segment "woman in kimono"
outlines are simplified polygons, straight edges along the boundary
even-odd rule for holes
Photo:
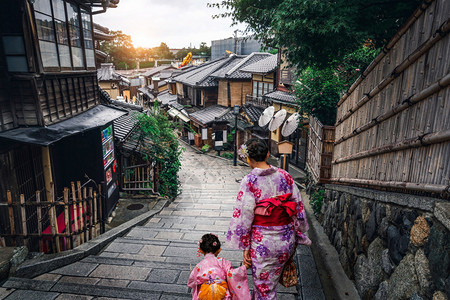
[[[246,269],[250,267],[250,264],[245,264],[238,268],[233,269],[230,262],[222,258],[217,257],[221,250],[221,244],[217,236],[213,234],[205,234],[199,242],[199,253],[204,254],[204,258],[192,271],[188,280],[188,285],[192,290],[192,300],[220,300],[225,299],[242,300],[246,300],[250,299],[250,295]]]
[[[235,207],[227,235],[227,241],[231,248],[243,250],[244,263],[251,263],[254,283],[253,299],[276,299],[277,284],[285,264],[294,253],[297,244],[311,245],[311,240],[304,234],[308,230],[308,226],[300,193],[291,176],[285,171],[267,164],[269,153],[267,145],[260,139],[249,139],[242,148],[252,171],[243,178],[237,198]]]

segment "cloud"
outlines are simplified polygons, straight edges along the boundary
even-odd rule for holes
[[[117,8],[111,8],[105,13],[94,16],[94,22],[98,23],[109,28],[111,30],[121,30],[126,34],[131,35],[133,42],[135,46],[150,47],[159,46],[160,42],[164,42],[171,48],[181,48],[190,46],[190,45],[198,47],[201,42],[206,42],[209,46],[212,40],[216,40],[231,37],[235,28],[244,29],[243,25],[236,27],[231,27],[232,19],[212,19],[212,15],[220,12],[215,8],[206,7],[208,2],[215,2],[212,0],[121,0]]]

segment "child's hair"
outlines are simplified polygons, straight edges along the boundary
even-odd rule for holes
[[[267,144],[262,140],[257,138],[253,138],[246,141],[245,144],[247,147],[248,157],[255,160],[257,162],[265,161],[269,150]]]
[[[221,244],[217,236],[213,234],[204,234],[199,242],[199,247],[205,254],[208,253],[215,253],[221,248]]]

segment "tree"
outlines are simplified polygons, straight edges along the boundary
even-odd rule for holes
[[[114,40],[110,41],[102,41],[100,45],[101,50],[106,53],[110,55],[110,60],[114,63],[117,68],[122,68],[127,65],[129,68],[135,64],[136,51],[132,43],[131,36],[123,33],[122,31],[111,31],[108,33],[115,36]]]
[[[160,46],[152,48],[152,50],[154,54],[155,57],[159,59],[173,59],[174,57],[173,53],[169,50],[169,48],[166,43],[162,42],[161,42]]]
[[[348,54],[359,48],[366,41],[370,39],[377,49],[385,44],[410,15],[413,10],[420,4],[422,0],[386,0],[382,1],[368,0],[338,0],[334,1],[302,0],[225,0],[219,3],[208,4],[212,7],[226,8],[228,11],[214,17],[230,16],[234,23],[243,22],[247,24],[247,31],[254,32],[267,46],[286,48],[286,53],[290,62],[297,67],[301,69],[309,66],[328,67],[330,63],[341,60]]]

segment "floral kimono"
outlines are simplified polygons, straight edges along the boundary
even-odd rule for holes
[[[227,243],[231,248],[251,251],[253,278],[255,288],[253,294],[253,299],[276,299],[277,284],[284,265],[294,251],[296,244],[303,244],[310,245],[311,241],[304,233],[309,229],[300,193],[291,176],[284,170],[272,166],[268,169],[254,168],[248,175],[243,178],[233,214],[227,235]],[[272,218],[272,223],[254,222],[260,214],[269,214],[274,205],[284,206],[283,209],[289,214],[284,214],[284,222],[278,222],[280,214]]]
[[[207,253],[202,261],[195,266],[191,273],[187,284],[192,290],[192,299],[194,300],[198,299],[201,285],[215,282],[220,283],[227,282],[228,290],[224,299],[242,300],[246,300],[250,299],[250,295],[248,283],[246,267],[243,264],[241,267],[233,269],[230,261],[217,257],[211,253]]]

